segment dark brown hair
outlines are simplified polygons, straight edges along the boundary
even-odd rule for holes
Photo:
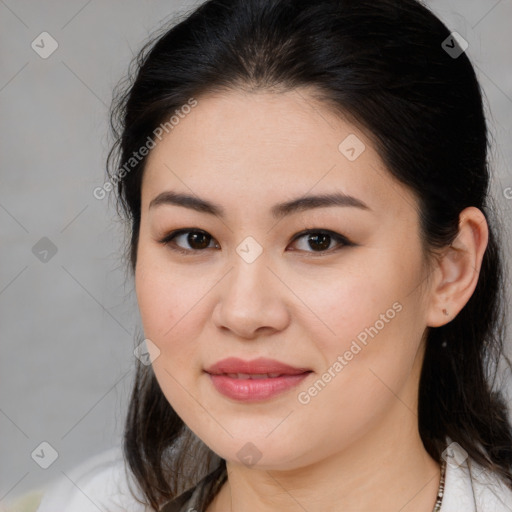
[[[443,47],[451,31],[420,2],[410,0],[210,0],[159,33],[138,53],[128,80],[121,84],[112,107],[112,125],[116,139],[108,160],[109,176],[117,185],[119,207],[129,224],[130,234],[127,249],[131,270],[135,270],[141,208],[141,183],[146,157],[122,174],[118,169],[153,135],[156,128],[191,99],[216,90],[274,91],[308,87],[327,107],[342,114],[368,132],[390,173],[413,191],[418,199],[423,243],[428,255],[451,244],[458,233],[459,212],[471,205],[483,210],[489,225],[489,239],[475,292],[460,313],[445,326],[427,329],[426,348],[419,389],[418,429],[427,452],[439,461],[448,437],[460,444],[477,463],[501,476],[512,489],[512,433],[505,404],[496,384],[498,363],[503,355],[504,325],[504,276],[493,210],[489,196],[488,135],[480,87],[469,59],[454,39],[451,44],[462,53],[456,57]],[[219,474],[226,464],[189,431],[163,395],[151,367],[139,363],[126,421],[124,449],[127,461],[149,504],[155,509],[214,469]]]

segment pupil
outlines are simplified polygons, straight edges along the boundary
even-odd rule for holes
[[[310,235],[308,239],[308,243],[309,243],[311,248],[316,251],[329,248],[330,242],[330,235],[324,234],[319,234],[317,235]],[[310,244],[312,243],[312,242],[317,245],[316,249],[315,246]]]
[[[208,235],[207,235],[203,233],[199,233],[193,232],[194,233],[189,233],[187,240],[191,247],[199,249],[203,249],[208,247],[209,244]]]

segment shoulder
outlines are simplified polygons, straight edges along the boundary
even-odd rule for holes
[[[141,504],[136,498],[141,499],[141,492],[126,467],[121,448],[117,447],[89,459],[71,471],[63,472],[62,476],[47,489],[36,512],[54,512],[58,511],[75,512],[150,512],[150,509]]]
[[[475,493],[475,499],[477,507],[477,511],[483,511],[487,510],[495,512],[510,512],[512,509],[512,491],[505,483],[502,479],[470,460],[470,468],[471,476]]]
[[[498,475],[485,469],[469,457],[463,463],[457,464],[453,461],[446,464],[445,486],[441,512],[510,512],[512,508],[512,491]]]

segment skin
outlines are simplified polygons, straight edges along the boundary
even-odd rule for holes
[[[160,351],[152,365],[165,397],[192,431],[227,462],[228,480],[207,510],[245,512],[324,510],[432,512],[440,477],[440,465],[426,453],[418,431],[417,396],[426,329],[446,324],[457,315],[474,291],[487,239],[487,225],[481,211],[472,207],[461,212],[459,237],[428,266],[421,244],[416,199],[411,191],[390,175],[365,132],[315,102],[305,89],[282,93],[233,91],[198,98],[198,104],[150,153],[143,178],[140,235],[135,276],[136,291],[145,335]],[[230,355],[249,360],[264,356],[313,371],[298,387],[258,403],[240,403],[218,393],[203,370],[213,363]],[[367,327],[372,326],[397,302],[402,308],[307,404],[299,403],[298,394],[308,390],[350,347],[353,340]],[[338,190],[364,201],[369,210],[346,206],[330,206],[296,212],[277,222],[270,212],[273,205],[309,194],[331,193]],[[166,203],[149,209],[150,202],[164,190],[189,194],[219,204],[225,211],[225,218]],[[186,228],[205,231],[211,236],[209,248],[201,250],[188,244],[186,234],[174,242],[189,254],[181,254],[159,241],[172,231]],[[295,235],[305,229],[329,230],[347,237],[354,246],[340,244],[334,238],[322,253],[304,237],[294,241]],[[349,134],[355,134],[367,147],[357,159],[351,162],[337,148]],[[263,254],[249,264],[236,253],[236,247],[250,235],[263,247]],[[256,465],[244,465],[236,453],[249,442],[262,454]]]

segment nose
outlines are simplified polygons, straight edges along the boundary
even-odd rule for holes
[[[287,299],[287,289],[277,277],[275,270],[269,268],[267,259],[262,255],[254,262],[248,263],[235,254],[233,260],[234,267],[220,284],[218,299],[213,312],[213,322],[218,328],[230,331],[238,337],[246,339],[253,339],[263,334],[270,334],[285,329],[291,319]]]

